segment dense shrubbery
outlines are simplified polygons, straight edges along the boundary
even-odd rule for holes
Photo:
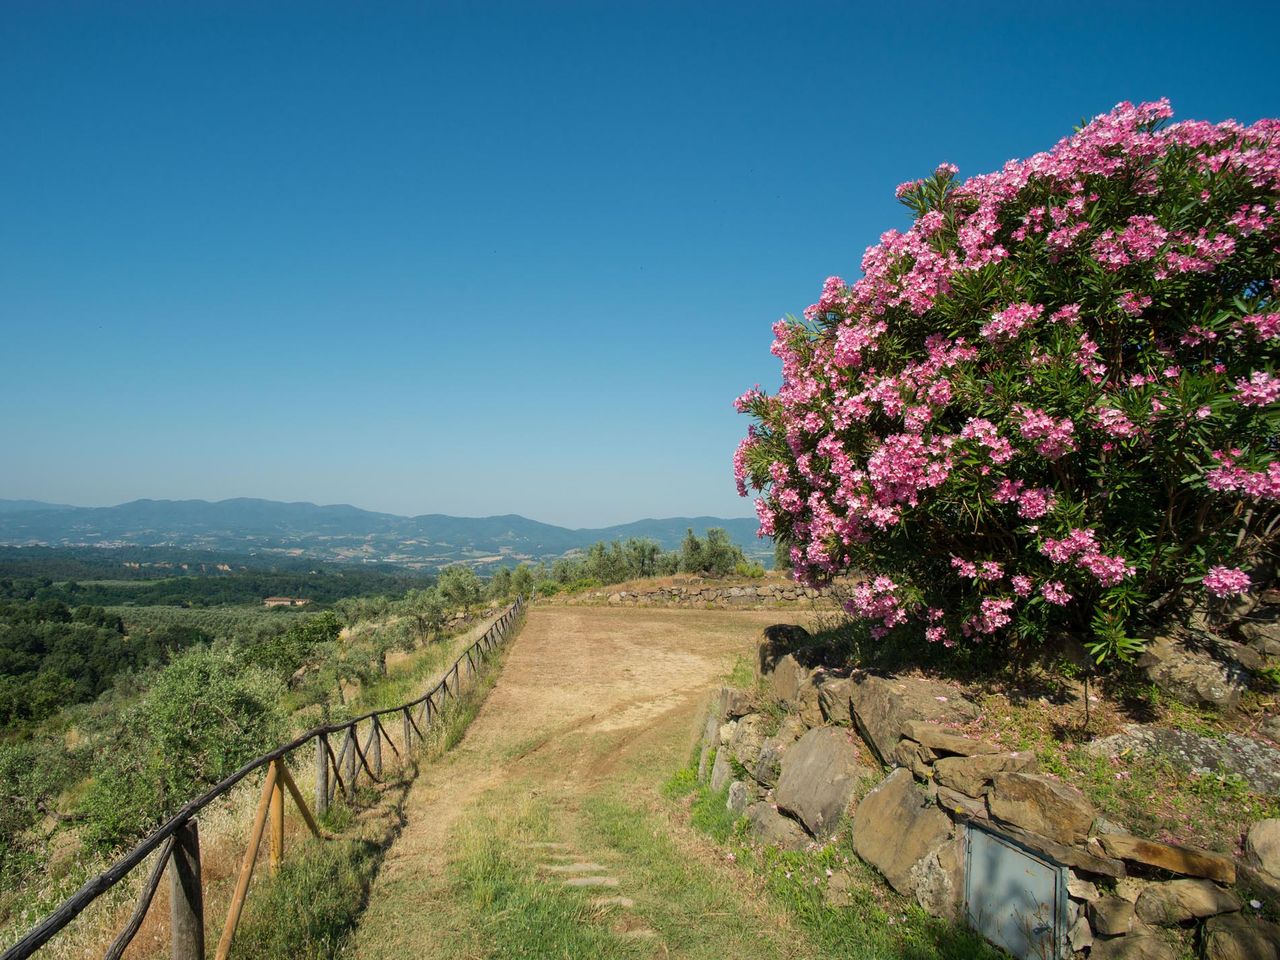
[[[81,836],[89,845],[108,850],[136,837],[193,798],[199,792],[284,740],[287,729],[281,707],[282,684],[267,672],[249,667],[229,653],[200,649],[182,655],[161,672],[140,703],[125,716],[109,750],[104,751],[81,807],[88,818]]]
[[[174,625],[127,637],[121,618],[98,607],[81,606],[73,610],[57,600],[0,603],[0,728],[44,720],[65,706],[94,699],[109,687],[114,677],[122,671],[143,669],[160,663],[172,652],[209,638],[201,631]]]
[[[1280,478],[1277,456],[1277,345],[1280,341],[1280,121],[1164,124],[1171,110],[1163,103],[1117,107],[1042,154],[958,184],[950,164],[897,190],[916,218],[907,232],[889,231],[863,257],[864,276],[852,285],[831,277],[803,321],[779,321],[773,351],[783,362],[783,385],[775,397],[749,390],[737,403],[758,418],[735,458],[741,493],[755,487],[762,531],[787,541],[797,577],[812,582],[853,567],[870,576],[847,604],[879,636],[911,630],[944,645],[1001,637],[1031,643],[1058,629],[1090,634],[1097,657],[1132,654],[1141,624],[1204,599],[1237,594],[1271,579]]]

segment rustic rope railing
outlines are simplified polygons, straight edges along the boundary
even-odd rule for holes
[[[246,849],[214,960],[227,960],[250,885],[264,831],[269,833],[269,867],[274,873],[284,858],[284,810],[287,791],[312,836],[325,838],[319,824],[340,791],[352,800],[362,773],[373,783],[383,783],[382,747],[386,743],[402,765],[412,764],[414,740],[424,740],[447,699],[461,696],[464,681],[462,666],[466,663],[466,679],[474,679],[484,661],[509,637],[526,605],[523,596],[508,607],[475,642],[468,646],[431,690],[412,701],[306,731],[288,743],[249,762],[186,805],[107,870],[92,878],[2,955],[0,960],[26,960],[99,897],[118,883],[155,851],[160,851],[129,920],[104,954],[104,960],[118,960],[139,930],[165,872],[170,877],[172,960],[205,960],[204,918],[197,814],[257,770],[267,768]],[[294,752],[314,740],[316,779],[313,813],[285,763]],[[395,745],[382,718],[401,716],[401,746]],[[341,746],[335,755],[329,737],[342,734]],[[366,722],[370,726],[362,747],[359,727]]]

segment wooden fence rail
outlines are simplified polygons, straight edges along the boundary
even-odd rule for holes
[[[283,860],[285,794],[290,797],[312,835],[324,838],[319,822],[340,792],[353,800],[361,776],[376,784],[383,782],[383,745],[388,746],[402,767],[412,763],[414,740],[424,740],[446,700],[460,697],[463,684],[462,664],[467,664],[467,680],[475,677],[483,663],[510,635],[527,602],[520,596],[457,658],[432,689],[412,701],[306,731],[288,743],[249,762],[186,805],[108,869],[86,883],[3,954],[0,960],[26,960],[105,892],[117,884],[153,852],[160,852],[130,918],[104,954],[104,960],[119,960],[141,926],[165,872],[170,876],[171,924],[171,955],[174,960],[205,960],[204,918],[197,814],[257,770],[267,768],[247,846],[214,960],[227,960],[243,909],[264,832],[268,837],[268,864],[273,873]],[[313,741],[316,778],[313,813],[288,768],[287,760],[300,748]],[[383,719],[400,715],[401,746],[395,744]],[[342,735],[336,755],[330,737]],[[362,745],[360,724],[369,724]]]

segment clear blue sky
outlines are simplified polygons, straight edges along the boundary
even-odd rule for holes
[[[1171,98],[1178,116],[1249,121],[1280,112],[1280,90],[1270,44],[1276,8],[1265,4],[1011,4],[603,3],[489,4],[70,3],[6,0],[0,8],[0,398],[0,495],[97,505],[141,497],[261,497],[337,502],[403,513],[522,514],[575,527],[678,514],[748,515],[733,490],[729,457],[747,422],[729,404],[747,386],[777,384],[769,324],[812,303],[826,275],[856,276],[862,251],[885,229],[906,223],[892,188],[948,159],[971,175],[1048,146],[1080,120],[1125,99]]]

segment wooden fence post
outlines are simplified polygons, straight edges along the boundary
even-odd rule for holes
[[[175,832],[169,867],[171,911],[171,960],[205,960],[205,939],[198,824],[193,818]]]
[[[372,725],[370,750],[372,754],[371,758],[374,776],[381,779],[383,774],[382,753],[382,725],[376,715],[371,718]]]
[[[358,771],[356,760],[356,734],[354,724],[347,728],[347,742],[344,742],[343,753],[345,760],[345,776],[348,798],[354,801],[356,785],[355,781]]]
[[[407,766],[412,753],[413,745],[412,741],[413,735],[412,721],[409,707],[405,707],[402,716],[402,723],[404,750],[403,762]]]
[[[316,773],[315,800],[316,816],[321,819],[327,814],[329,805],[329,787],[328,778],[329,768],[327,734],[321,733],[316,737]]]
[[[284,787],[280,773],[283,762],[280,758],[271,762],[275,772],[275,777],[270,800],[270,839],[269,866],[273,873],[278,870],[283,859],[284,847]]]
[[[267,771],[245,854],[233,893],[220,939],[215,952],[215,960],[227,960],[247,894],[268,814],[276,783],[277,768],[273,762],[267,765]]]

